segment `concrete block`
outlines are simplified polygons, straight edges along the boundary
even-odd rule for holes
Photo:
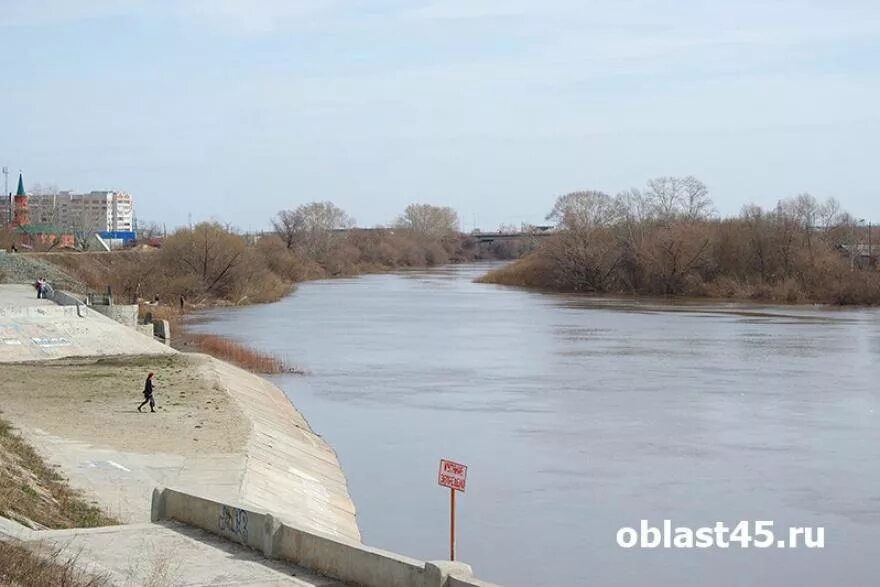
[[[152,493],[151,516],[151,522],[156,522],[167,519],[166,517],[165,504],[165,488],[154,488]]]
[[[137,305],[105,305],[95,304],[90,307],[94,310],[122,324],[131,328],[136,328],[139,309]]]
[[[349,543],[316,533],[304,531],[283,523],[280,529],[281,536],[277,558],[311,569],[334,579],[364,587],[426,587],[424,562],[418,560],[353,542]]]
[[[164,518],[194,526],[262,552],[265,546],[266,514],[245,509],[190,495],[167,488],[164,492],[165,497]]]
[[[167,345],[171,345],[170,338],[171,340],[170,323],[166,320],[155,320],[152,322],[154,330],[154,336],[162,340]]]
[[[458,576],[466,578],[472,577],[473,573],[470,565],[459,561],[430,561],[425,563],[425,587],[447,587],[447,581],[451,574],[455,573]]]
[[[270,558],[276,558],[279,549],[281,535],[279,531],[282,524],[270,514],[266,514],[264,517],[263,540],[263,546],[262,551],[265,557]]]

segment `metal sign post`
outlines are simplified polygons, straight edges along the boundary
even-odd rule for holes
[[[456,548],[455,544],[456,534],[455,528],[456,514],[456,491],[464,492],[466,486],[467,466],[444,458],[440,462],[440,467],[438,477],[438,485],[450,488],[450,560],[454,562],[456,555]]]

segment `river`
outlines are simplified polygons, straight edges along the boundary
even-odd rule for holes
[[[467,492],[458,498],[458,557],[474,566],[477,576],[512,587],[638,585],[875,585],[880,583],[880,366],[880,311],[609,299],[539,293],[472,282],[487,266],[469,265],[308,283],[277,304],[210,311],[198,330],[225,335],[289,358],[310,373],[275,378],[316,430],[335,448],[347,476],[365,543],[425,559],[448,558],[448,492],[436,484],[439,458],[450,458],[469,465]],[[693,528],[749,520],[772,520],[777,537],[788,526],[824,527],[825,548],[623,549],[615,540],[620,527],[638,527],[641,519]]]

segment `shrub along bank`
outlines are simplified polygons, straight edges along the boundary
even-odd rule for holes
[[[840,211],[834,199],[821,203],[807,193],[781,202],[769,211],[753,205],[745,206],[738,217],[720,219],[712,216],[706,189],[696,178],[659,178],[650,182],[647,190],[631,190],[613,198],[600,192],[578,192],[560,197],[548,218],[557,222],[559,231],[531,254],[482,278],[482,282],[523,286],[570,292],[753,299],[789,303],[808,302],[838,304],[880,304],[880,276],[872,256],[862,254],[868,243],[876,242],[876,235],[850,215]]]
[[[341,277],[407,268],[418,268],[480,259],[481,255],[475,239],[455,233],[438,237],[429,237],[402,230],[354,230],[329,234],[330,239],[323,248],[312,250],[293,244],[289,246],[279,234],[267,234],[253,242],[217,224],[205,223],[191,228],[182,229],[169,236],[158,250],[136,250],[107,253],[90,252],[44,253],[38,257],[54,264],[93,290],[104,291],[109,285],[119,300],[154,300],[157,296],[162,304],[177,305],[181,296],[190,304],[244,304],[276,301],[289,292],[298,282],[329,277]]]

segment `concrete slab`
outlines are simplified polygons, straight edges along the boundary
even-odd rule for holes
[[[343,583],[318,575],[300,567],[266,559],[260,553],[222,539],[201,530],[170,522],[158,524],[143,524],[83,530],[50,531],[34,533],[32,541],[63,548],[67,552],[78,552],[78,563],[91,571],[106,574],[114,584],[129,586],[154,585],[197,586],[208,585],[231,585],[266,586],[287,585],[305,587],[346,587]]]
[[[241,484],[245,469],[246,456],[241,453],[184,457],[180,455],[163,453],[139,453],[114,450],[51,435],[42,430],[22,428],[21,432],[30,443],[38,448],[46,460],[60,467],[73,486],[85,492],[88,497],[97,498],[104,512],[125,522],[140,523],[149,521],[152,491],[155,486],[180,487],[199,492],[212,499],[231,502],[239,501]]]
[[[36,295],[36,290],[32,285],[9,284],[2,284],[0,287],[0,306],[21,307],[55,306],[53,301],[46,299],[38,299]]]
[[[133,329],[124,327],[112,320],[84,306],[59,306],[48,300],[37,299],[32,287],[24,285],[0,285],[0,363],[48,360],[67,357],[91,357],[125,355],[157,355],[174,353],[174,350]]]

